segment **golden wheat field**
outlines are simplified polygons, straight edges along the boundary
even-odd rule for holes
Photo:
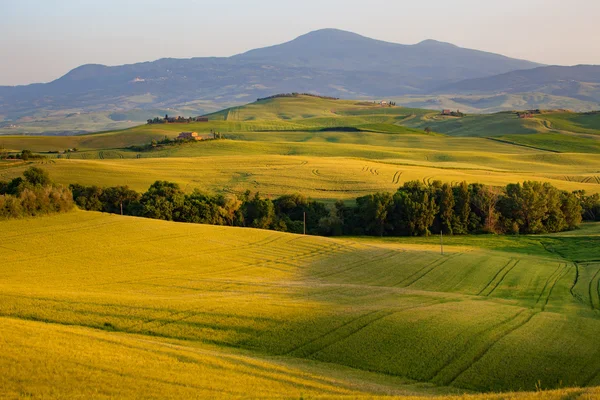
[[[7,397],[133,397],[160,398],[229,396],[295,398],[401,396],[438,396],[561,389],[556,392],[474,396],[480,398],[595,398],[595,389],[564,389],[572,386],[600,386],[598,260],[599,225],[591,224],[577,234],[528,237],[462,237],[448,240],[446,254],[441,256],[433,238],[387,239],[329,239],[250,229],[184,224],[80,211],[55,216],[0,222],[0,243],[4,260],[0,268],[0,339],[2,345],[0,388]]]

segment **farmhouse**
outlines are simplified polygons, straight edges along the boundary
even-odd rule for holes
[[[448,116],[452,114],[451,110],[449,109],[446,109],[442,110],[442,111],[441,115],[445,115]]]
[[[207,122],[209,121],[208,117],[196,117],[195,120],[195,122]]]
[[[197,132],[182,132],[178,135],[177,140],[203,140],[203,137],[199,136]]]

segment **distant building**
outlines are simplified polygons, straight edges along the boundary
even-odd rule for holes
[[[388,102],[386,101],[381,101],[380,104],[382,106],[388,106]]]
[[[443,109],[441,115],[443,115],[450,116],[452,113],[453,112],[449,109]]]
[[[177,140],[203,140],[203,137],[199,136],[197,132],[181,132],[177,138]]]
[[[196,117],[195,120],[195,122],[207,122],[209,121],[208,117]]]

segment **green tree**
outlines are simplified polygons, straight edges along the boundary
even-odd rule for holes
[[[439,209],[435,201],[435,195],[431,187],[427,187],[418,181],[411,181],[404,184],[394,196],[394,209],[392,216],[391,222],[394,226],[394,230],[396,234],[415,236],[432,234],[430,230],[434,222]]]
[[[245,224],[251,227],[263,229],[269,229],[274,225],[275,219],[275,208],[272,201],[268,199],[261,198],[258,192],[255,195],[243,204],[243,212]]]
[[[470,195],[469,185],[463,180],[458,186],[453,188],[455,203],[455,216],[453,226],[453,234],[469,234],[469,226],[471,214]]]
[[[367,234],[383,236],[386,230],[393,228],[388,221],[388,215],[392,212],[394,204],[392,194],[384,192],[380,192],[375,194],[365,196],[356,199],[357,207],[357,212],[362,220]]]
[[[455,206],[454,193],[452,188],[449,184],[445,183],[441,187],[438,192],[439,192],[439,198],[438,202],[439,206],[439,227],[442,232],[449,235],[453,235],[453,226],[455,219],[455,212],[454,210]]]
[[[583,209],[582,205],[578,197],[575,193],[570,193],[563,191],[561,194],[561,209],[565,218],[566,226],[567,229],[574,229],[580,225],[582,221]]]
[[[34,186],[47,186],[52,184],[51,180],[49,175],[47,171],[41,168],[37,167],[31,167],[23,173],[26,182]]]
[[[172,221],[179,221],[185,197],[178,184],[165,181],[155,181],[150,187],[142,196],[140,202],[142,207],[141,212],[142,216],[150,218],[167,220]]]

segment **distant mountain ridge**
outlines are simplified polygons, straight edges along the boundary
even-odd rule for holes
[[[538,67],[539,64],[480,51],[461,48],[450,44],[429,40],[413,45],[405,45],[375,40],[353,33],[332,29],[325,29],[306,34],[286,43],[250,51],[230,57],[215,57],[184,59],[161,59],[156,61],[111,67],[100,65],[82,65],[51,83],[12,87],[0,87],[0,116],[10,119],[51,110],[74,109],[85,111],[124,110],[136,108],[148,109],[184,106],[202,112],[202,102],[210,101],[243,103],[280,92],[309,92],[329,96],[348,98],[373,98],[427,93],[439,87],[468,79],[480,78],[512,71]]]
[[[466,80],[448,85],[436,90],[440,93],[490,93],[495,92],[514,93],[535,92],[572,98],[584,101],[600,102],[600,66],[594,65],[578,65],[569,67],[559,66],[548,66],[531,69],[514,71],[494,76]]]

